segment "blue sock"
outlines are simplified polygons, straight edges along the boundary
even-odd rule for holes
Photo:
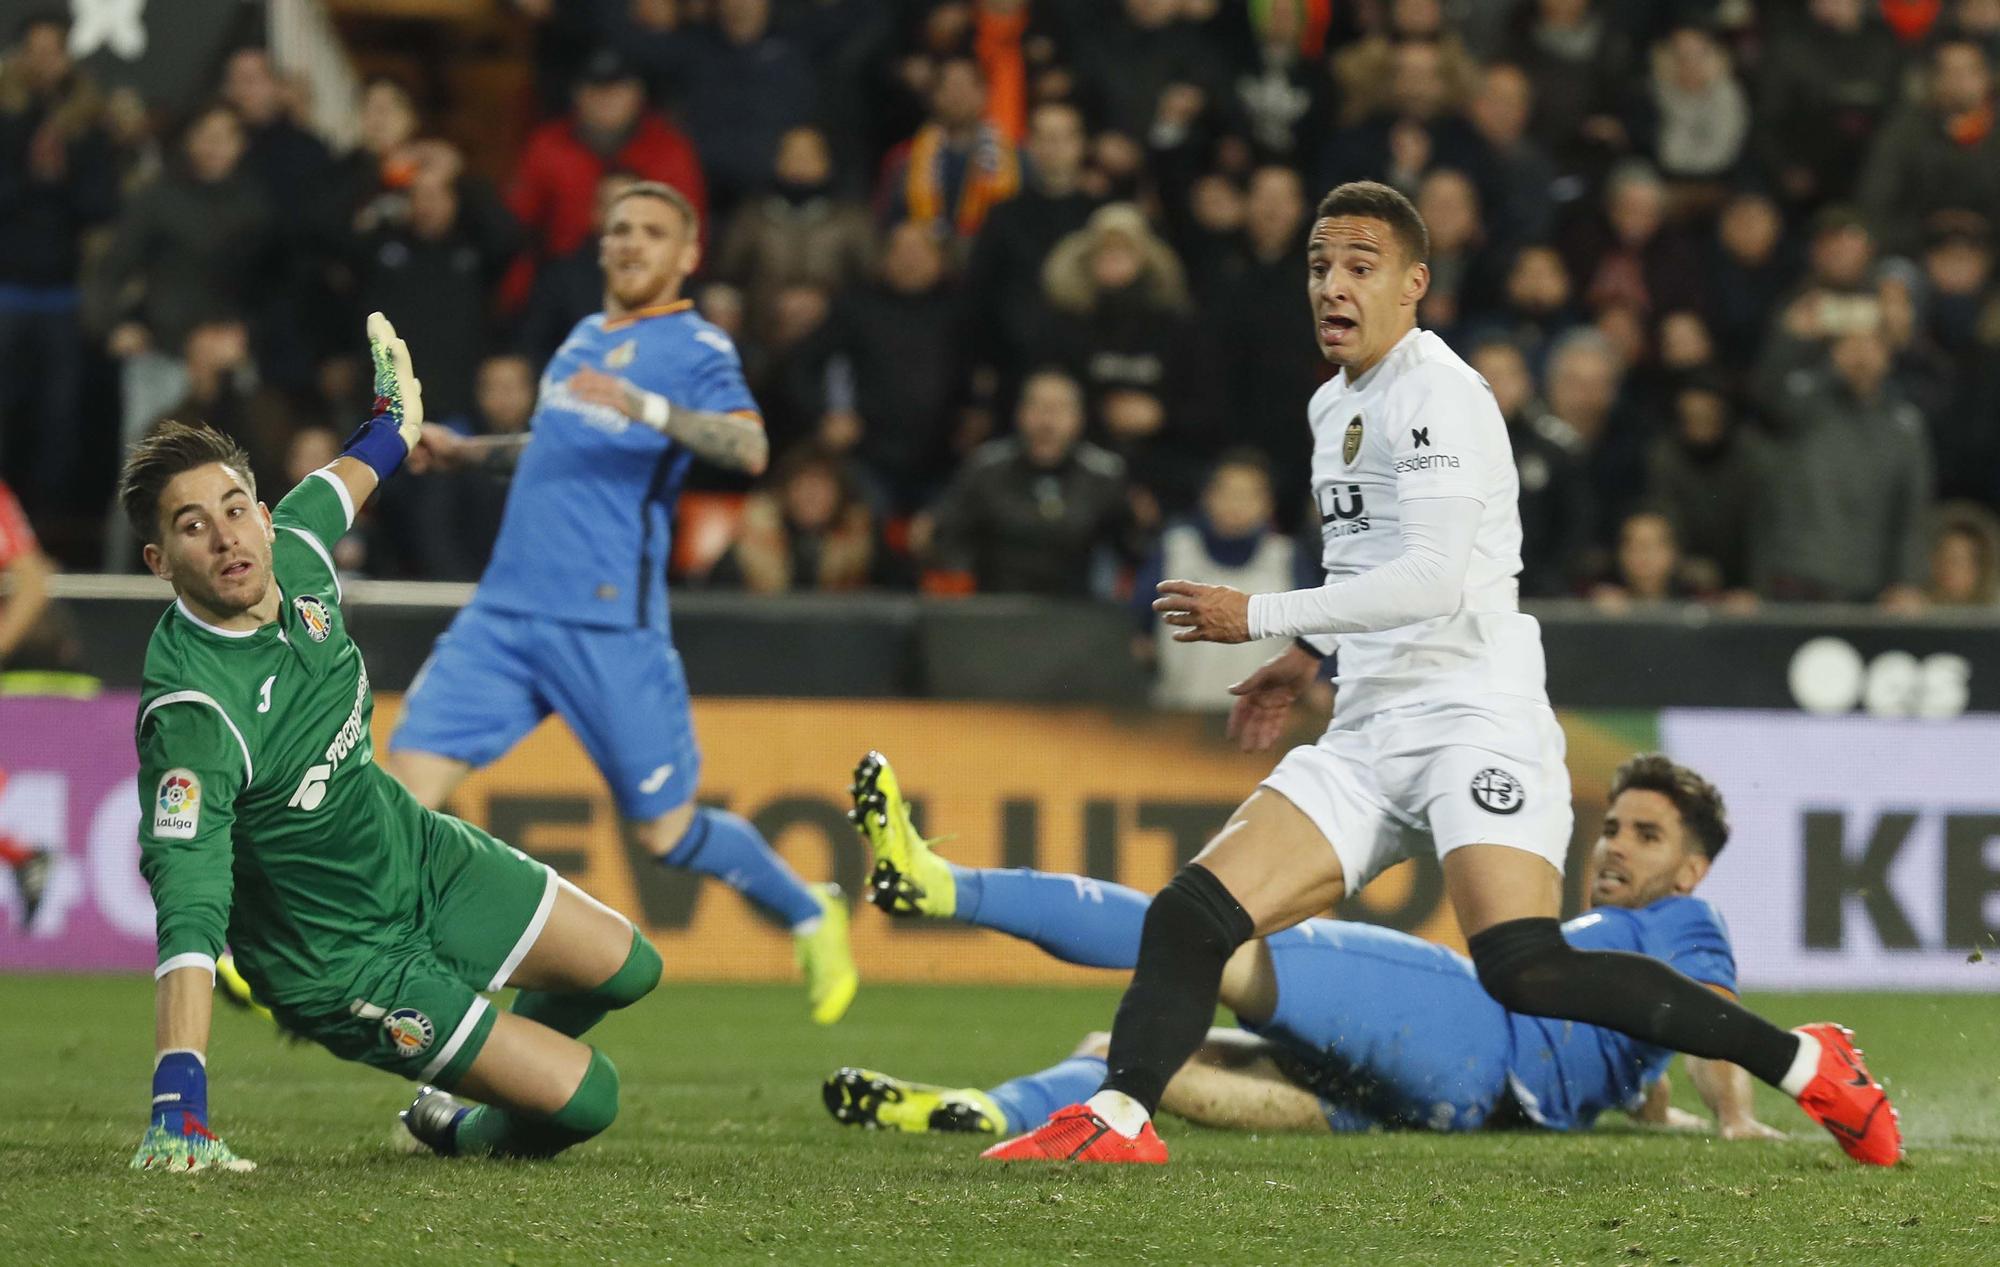
[[[185,1133],[187,1120],[206,1124],[206,1072],[201,1057],[189,1050],[172,1050],[159,1055],[154,1072],[151,1120],[177,1133]]]
[[[664,865],[712,875],[793,928],[822,916],[822,906],[810,888],[792,871],[748,821],[727,811],[707,807],[698,809],[686,834],[661,860]]]
[[[1039,1126],[1058,1110],[1085,1101],[1101,1087],[1107,1075],[1107,1061],[1097,1057],[1074,1056],[1044,1071],[1011,1080],[987,1092],[999,1105],[1007,1118],[1003,1133],[1027,1131]]]
[[[1046,873],[1025,869],[974,869],[952,866],[956,889],[955,920],[1011,934],[1034,944],[1063,961],[1084,966],[1131,970],[1136,965],[1144,918],[1151,899],[1136,890],[1121,885],[1080,876]]]

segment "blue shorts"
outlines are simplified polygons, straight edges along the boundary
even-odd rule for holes
[[[1507,1014],[1481,986],[1468,962],[1445,948],[1366,924],[1317,918],[1267,939],[1279,987],[1276,1011],[1267,1024],[1244,1027],[1278,1044],[1277,1060],[1286,1073],[1319,1096],[1330,1128],[1338,1132],[1378,1129],[1476,1130],[1511,1101],[1507,1082],[1513,1047]]]
[[[389,750],[426,752],[481,767],[499,758],[552,712],[560,713],[604,777],[623,818],[647,823],[690,801],[698,783],[700,765],[681,660],[665,633],[651,630],[599,628],[468,606],[458,614],[411,685]]]

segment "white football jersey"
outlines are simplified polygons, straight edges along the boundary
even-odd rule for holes
[[[1459,608],[1451,615],[1378,632],[1342,634],[1338,640],[1336,727],[1385,708],[1495,694],[1546,700],[1545,668],[1537,621],[1519,611],[1517,578],[1522,566],[1517,476],[1505,423],[1487,384],[1435,334],[1418,328],[1404,337],[1382,360],[1351,385],[1344,370],[1317,390],[1308,407],[1313,434],[1312,491],[1322,529],[1324,565],[1329,585],[1389,563],[1403,552],[1400,503],[1416,498],[1469,497],[1484,504]]]

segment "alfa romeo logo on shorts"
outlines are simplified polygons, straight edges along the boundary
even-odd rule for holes
[[[1520,810],[1525,800],[1524,788],[1516,778],[1504,770],[1489,767],[1477,773],[1470,784],[1471,798],[1483,809],[1491,813],[1503,815],[1512,814]]]
[[[409,1057],[421,1055],[431,1047],[435,1036],[434,1024],[426,1015],[416,1009],[402,1008],[389,1012],[383,1019],[383,1025],[399,1055]]]

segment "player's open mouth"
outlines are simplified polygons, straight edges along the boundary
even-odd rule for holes
[[[1617,887],[1629,883],[1629,877],[1622,872],[1612,869],[1601,869],[1594,878],[1594,887],[1600,889]]]
[[[252,567],[252,563],[247,560],[240,560],[230,564],[223,568],[220,574],[224,579],[236,579],[248,573]]]
[[[1329,345],[1341,344],[1356,328],[1356,323],[1353,318],[1341,315],[1330,315],[1319,319],[1319,332],[1322,342]]]

